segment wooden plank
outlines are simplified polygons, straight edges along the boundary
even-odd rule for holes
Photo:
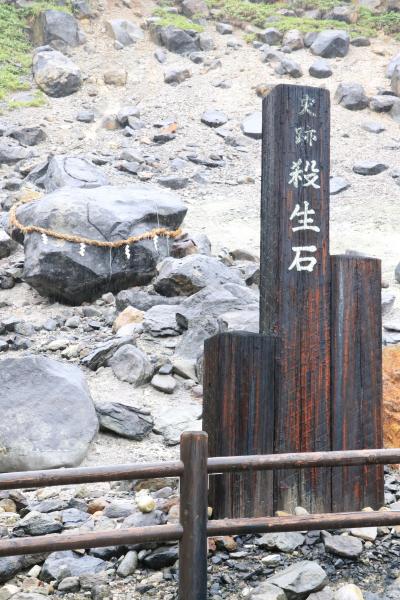
[[[180,522],[183,529],[183,533],[179,546],[179,600],[207,600],[207,557],[208,549],[207,544],[208,498],[208,486],[207,463],[208,453],[207,434],[202,431],[197,432],[184,432],[181,436],[181,459],[184,464],[184,470],[180,485]]]
[[[330,449],[330,297],[329,216],[330,107],[329,92],[323,89],[301,86],[279,85],[263,100],[262,190],[261,207],[261,258],[260,333],[281,337],[281,343],[276,367],[275,452],[321,451]],[[313,512],[331,510],[330,469],[328,470],[277,471],[276,476],[276,508],[291,510],[298,504]]]
[[[226,456],[273,453],[274,416],[273,412],[274,380],[273,358],[276,344],[275,340],[266,336],[244,332],[228,332],[213,336],[205,341],[204,366],[204,402],[203,425],[209,436],[209,456]],[[268,471],[261,472],[250,469],[247,473],[231,473],[210,476],[210,503],[215,517],[228,518],[262,516],[271,515],[273,510],[273,473]]]
[[[381,285],[381,266],[379,260],[349,256],[332,256],[332,438],[332,450],[349,450],[379,448],[383,447],[382,414]],[[384,501],[383,466],[363,466],[359,467],[336,467],[332,469],[332,481],[333,511],[353,511],[368,506],[375,508],[382,506]]]

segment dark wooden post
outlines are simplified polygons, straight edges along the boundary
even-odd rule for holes
[[[204,366],[204,400],[203,427],[209,435],[209,456],[219,456],[263,454],[273,453],[274,419],[274,368],[275,340],[266,336],[243,332],[230,332],[215,335],[205,342]],[[273,472],[254,471],[247,473],[233,473],[210,476],[210,502],[215,518],[234,518],[273,515]]]
[[[184,472],[180,482],[180,521],[183,528],[183,535],[180,542],[179,553],[179,600],[207,600],[207,531],[208,509],[208,476],[207,469],[208,447],[208,437],[206,433],[202,432],[184,432],[181,437],[181,459],[184,464]]]
[[[331,449],[330,420],[330,278],[329,241],[329,197],[330,107],[329,92],[320,88],[285,85],[277,85],[263,101],[262,187],[261,214],[261,263],[260,332],[282,338],[276,366],[275,437],[275,452],[318,451]],[[276,508],[290,510],[299,504],[315,513],[331,509],[331,476],[329,468],[297,471],[277,471],[276,476]]]
[[[381,448],[383,444],[382,433],[382,361],[381,338],[381,267],[380,260],[347,256],[332,256],[332,450],[341,450]],[[332,469],[332,495],[334,512],[353,511],[369,506],[376,509],[384,504],[383,466],[364,466],[362,467],[338,467]]]

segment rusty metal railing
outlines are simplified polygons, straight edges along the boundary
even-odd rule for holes
[[[262,470],[371,464],[400,464],[400,449],[381,449],[227,457],[208,458],[208,438],[205,432],[186,432],[181,436],[180,461],[96,467],[60,469],[2,474],[0,478],[0,490],[122,480],[145,479],[156,477],[180,477],[180,523],[79,534],[65,533],[34,537],[0,540],[0,557],[96,547],[101,547],[153,542],[178,541],[180,546],[179,555],[179,600],[207,600],[207,537],[227,535],[343,528],[353,527],[391,526],[400,524],[400,511],[339,513],[276,517],[212,520],[208,522],[208,475],[215,473]]]

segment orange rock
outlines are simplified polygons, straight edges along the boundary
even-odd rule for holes
[[[392,347],[387,347],[383,349],[383,418],[384,440],[384,447],[400,448],[400,346],[394,346]]]
[[[143,321],[144,313],[141,311],[131,306],[128,306],[120,313],[114,322],[113,326],[113,330],[115,333],[122,327],[126,325],[137,323],[141,323]]]

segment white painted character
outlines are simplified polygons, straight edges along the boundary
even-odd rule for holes
[[[290,217],[290,220],[297,218],[299,225],[292,228],[293,232],[304,230],[312,230],[320,233],[320,228],[312,223],[314,223],[314,218],[310,215],[315,215],[315,210],[310,207],[309,202],[304,201],[304,209],[302,212],[300,205],[297,203]]]
[[[316,101],[315,98],[311,98],[307,93],[301,100],[301,109],[299,113],[299,115],[305,115],[307,114],[312,116],[316,116],[312,109],[314,106]]]
[[[305,271],[312,272],[318,260],[313,256],[300,256],[304,252],[310,252],[312,253],[317,251],[317,246],[302,246],[300,247],[292,247],[292,251],[295,252],[295,257],[288,270],[290,271],[296,268],[297,271]]]
[[[311,147],[316,140],[317,142],[317,134],[315,129],[309,128],[308,129],[301,127],[297,127],[295,130],[295,144],[299,144],[304,141]]]

